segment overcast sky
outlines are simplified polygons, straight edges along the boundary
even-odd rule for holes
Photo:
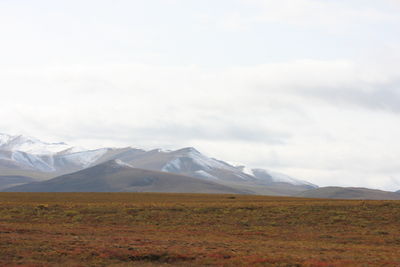
[[[131,146],[148,149],[159,147],[169,149],[192,146],[208,155],[233,163],[279,171],[321,185],[360,186],[392,190],[400,190],[400,2],[396,0],[150,0],[58,0],[0,0],[0,132],[31,135],[48,141],[65,141],[71,144],[90,147],[109,146]]]

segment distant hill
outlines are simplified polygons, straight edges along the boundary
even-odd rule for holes
[[[284,174],[263,169],[251,169],[250,174],[257,178],[262,184],[274,187],[280,186],[278,187],[282,188],[286,185],[287,186],[293,186],[291,187],[298,189],[296,190],[302,191],[310,189],[318,188],[318,186],[309,182],[297,179]]]
[[[61,176],[42,182],[36,182],[17,186],[6,189],[7,192],[145,192],[206,193],[246,194],[251,192],[236,189],[216,183],[182,175],[134,168],[129,165],[118,160],[112,160],[74,173]]]
[[[321,198],[344,199],[360,199],[381,200],[400,200],[400,194],[392,192],[385,191],[372,189],[363,188],[347,187],[320,187],[322,188],[310,189],[297,195],[301,197],[316,198]]]

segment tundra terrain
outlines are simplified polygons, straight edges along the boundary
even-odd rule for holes
[[[0,266],[7,266],[213,266],[400,266],[400,201],[333,200],[259,196],[248,195],[137,193],[0,193]]]

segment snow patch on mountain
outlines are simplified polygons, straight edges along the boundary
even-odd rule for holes
[[[88,167],[99,159],[111,149],[108,148],[104,148],[93,150],[85,150],[84,148],[76,147],[72,147],[62,142],[58,143],[47,143],[35,138],[19,135],[14,136],[5,134],[0,134],[0,156],[3,159],[8,161],[13,165],[23,169],[31,169],[44,172],[56,172],[56,171]]]
[[[97,160],[105,154],[110,149],[106,148],[102,148],[100,149],[92,150],[68,154],[63,156],[64,159],[77,165],[79,165],[83,167],[86,167]]]
[[[200,177],[212,180],[218,180],[218,178],[202,170],[197,170],[199,171],[195,171],[195,175],[197,176],[201,176]]]
[[[5,144],[8,143],[12,136],[10,135],[0,133],[0,147]]]
[[[14,161],[20,163],[21,167],[35,169],[45,172],[50,172],[55,171],[54,167],[46,162],[41,158],[35,155],[34,155],[19,151],[16,151],[11,153],[11,155],[10,159]]]
[[[32,137],[27,136],[19,135],[14,136],[6,134],[0,134],[0,150],[15,151],[20,151],[28,153],[37,155],[54,154],[71,148],[72,147],[62,142],[56,143],[48,143]]]
[[[113,161],[115,162],[114,163],[119,166],[124,167],[134,168],[133,166],[129,164],[122,161],[122,160],[117,159]]]
[[[220,169],[227,169],[231,170],[236,169],[232,166],[231,166],[224,162],[217,160],[213,158],[210,158],[202,154],[194,148],[190,147],[186,148],[185,148],[172,152],[176,153],[178,157],[182,158],[184,157],[192,159],[194,163],[201,167],[203,170]]]
[[[179,173],[209,180],[229,180],[230,178],[235,181],[244,181],[255,180],[255,178],[242,172],[235,167],[223,161],[208,157],[202,154],[194,148],[189,147],[169,152],[170,159],[161,169],[161,171]]]
[[[239,166],[234,167],[243,173],[246,174],[250,176],[254,176],[252,169],[245,166],[239,165],[241,166]]]
[[[161,170],[161,171],[168,172],[179,172],[181,169],[181,160],[182,159],[178,158],[171,161],[170,161],[165,165],[163,167]]]
[[[172,152],[172,150],[166,149],[158,148],[152,151],[156,151],[160,153],[168,153]]]
[[[305,185],[310,186],[315,188],[319,186],[317,186],[313,184],[306,181],[300,180],[281,173],[263,169],[252,169],[252,172],[255,177],[259,179],[265,179],[267,178],[274,182],[288,183],[294,185],[300,185],[298,186]]]

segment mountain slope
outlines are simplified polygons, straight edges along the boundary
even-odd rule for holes
[[[41,172],[54,173],[53,177],[62,174],[80,170],[108,160],[108,155],[112,156],[113,154],[118,153],[122,149],[104,148],[91,150],[87,150],[80,148],[70,146],[62,142],[58,143],[52,143],[44,142],[36,138],[19,135],[15,136],[0,133],[0,168],[19,170],[25,170]]]
[[[51,172],[55,170],[52,161],[52,156],[46,155],[37,155],[28,153],[21,151],[12,151],[0,150],[0,167],[12,169],[29,170],[34,170],[42,172]]]
[[[32,154],[21,151],[14,151],[0,150],[0,169],[26,170],[47,173],[54,173],[53,177],[58,175],[77,171],[111,159],[116,154],[123,149],[101,148],[101,149],[89,150],[77,152],[64,151],[54,154]]]
[[[258,183],[266,185],[275,186],[284,186],[284,185],[296,188],[301,191],[307,190],[309,189],[318,188],[318,186],[313,184],[306,181],[300,180],[281,173],[275,172],[269,170],[261,169],[252,169],[246,173],[249,173],[258,179]]]
[[[6,189],[7,192],[164,192],[207,193],[225,193],[244,194],[249,192],[232,188],[215,183],[194,178],[180,175],[133,168],[127,164],[117,160],[112,160],[84,170],[54,178],[47,181],[31,183]]]
[[[189,147],[173,151],[163,151],[159,149],[149,151],[144,153],[138,154],[130,158],[118,158],[138,168],[181,174],[206,180],[215,181],[220,180],[225,181],[227,180],[232,182],[237,181],[242,181],[255,180],[255,178],[242,172],[233,166],[225,162],[210,158],[202,154],[194,148]]]
[[[0,175],[0,190],[4,190],[4,189],[22,184],[30,183],[36,181],[36,180],[30,177],[22,176],[16,176]]]
[[[243,167],[237,167],[229,164],[223,161],[208,157],[198,151],[195,148],[189,147],[173,151],[163,151],[158,149],[146,152],[137,153],[132,158],[126,158],[116,157],[138,168],[147,169],[182,174],[202,179],[221,182],[241,183],[263,185],[289,185],[296,187],[300,190],[304,190],[318,187],[319,186],[278,173],[261,169],[253,169],[252,172],[245,172]]]
[[[314,198],[323,198],[344,199],[359,199],[382,200],[400,200],[400,194],[379,190],[363,188],[347,187],[324,187],[310,190],[297,194],[301,197]]]

